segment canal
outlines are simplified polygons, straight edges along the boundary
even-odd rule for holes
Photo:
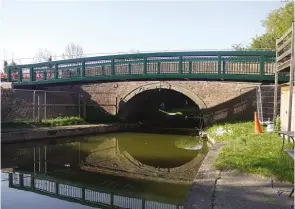
[[[194,178],[208,150],[207,142],[195,136],[142,133],[114,133],[102,135],[68,138],[13,144],[1,145],[1,174],[2,178],[1,189],[2,209],[23,208],[49,209],[54,208],[112,208],[160,208],[167,209],[182,208]]]

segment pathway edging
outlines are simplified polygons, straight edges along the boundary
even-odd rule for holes
[[[213,145],[207,154],[200,168],[199,169],[197,174],[193,181],[193,184],[191,188],[187,198],[184,205],[184,209],[210,209],[214,206],[215,190],[215,186],[217,181],[220,177],[220,172],[213,166],[221,150],[224,145],[223,143],[216,142],[213,138],[207,135],[208,141]]]

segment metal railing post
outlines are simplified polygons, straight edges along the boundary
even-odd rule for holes
[[[82,61],[82,65],[80,77],[82,78],[85,77],[85,61]]]
[[[33,82],[35,80],[34,77],[34,72],[32,66],[30,69],[30,82]]]
[[[221,76],[222,60],[222,59],[221,55],[218,55],[218,75]]]
[[[115,75],[115,60],[113,59],[111,59],[111,75]]]
[[[265,57],[266,56],[262,55],[260,57],[260,76],[263,76],[264,75],[265,67]]]
[[[35,106],[36,100],[35,102],[36,99],[35,98],[36,94],[35,96],[36,91],[34,91],[33,94],[33,121],[35,121],[36,120],[35,115]]]
[[[178,69],[178,73],[181,74],[182,74],[183,68],[183,58],[181,55],[179,58]]]
[[[58,64],[55,64],[54,77],[54,79],[58,79]]]
[[[11,70],[8,66],[7,68],[7,81],[10,82],[11,82]]]
[[[22,81],[22,76],[23,78],[22,73],[22,69],[20,66],[18,69],[18,82],[21,83]]]
[[[34,158],[33,160],[34,162],[33,161],[34,165],[34,175],[36,175],[36,150],[34,146],[33,151]]]
[[[8,176],[9,174],[9,187],[12,187],[13,185],[13,173],[9,173]]]
[[[81,117],[81,97],[80,99],[81,95],[79,91],[78,96],[78,116]]]
[[[146,74],[147,72],[147,59],[146,55],[143,59],[143,74]]]
[[[37,115],[38,119],[37,119],[39,123],[41,121],[40,116],[40,97],[38,94],[37,99],[37,106],[38,104],[37,109]]]
[[[44,120],[48,119],[47,118],[47,93],[48,92],[44,91]]]
[[[44,149],[44,163],[45,165],[44,164],[45,173],[46,175],[47,171],[47,147],[45,144]]]
[[[41,173],[41,152],[40,147],[38,147],[39,155],[38,157],[39,161],[39,173]]]

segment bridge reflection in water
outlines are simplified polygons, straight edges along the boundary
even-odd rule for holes
[[[47,143],[37,146],[27,145],[27,148],[18,149],[19,156],[15,156],[9,159],[17,159],[10,163],[15,164],[14,172],[7,174],[10,188],[32,192],[64,200],[94,207],[105,208],[161,208],[173,209],[183,208],[184,201],[199,165],[207,151],[206,143],[191,137],[166,135],[148,134],[115,134],[107,136],[85,137],[81,141],[52,145]],[[157,140],[159,145],[155,147]],[[196,148],[198,150],[186,150]]]
[[[184,207],[182,205],[178,205],[162,203],[148,200],[138,197],[130,197],[121,195],[111,192],[99,191],[95,190],[85,187],[80,187],[58,182],[56,181],[41,179],[30,174],[16,173],[9,173],[9,187],[21,190],[29,191],[48,196],[57,198],[59,199],[91,206],[103,208],[137,208],[146,209],[150,208],[177,209],[181,209]]]

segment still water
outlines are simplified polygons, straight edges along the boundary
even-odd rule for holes
[[[106,135],[58,139],[7,145],[2,145],[1,155],[2,159],[1,170],[2,177],[1,186],[1,205],[3,209],[24,208],[36,209],[69,208],[73,209],[96,208],[137,208],[142,209],[163,208],[182,208],[190,187],[200,165],[208,150],[207,142],[193,136],[158,134],[128,133],[116,133]]]

